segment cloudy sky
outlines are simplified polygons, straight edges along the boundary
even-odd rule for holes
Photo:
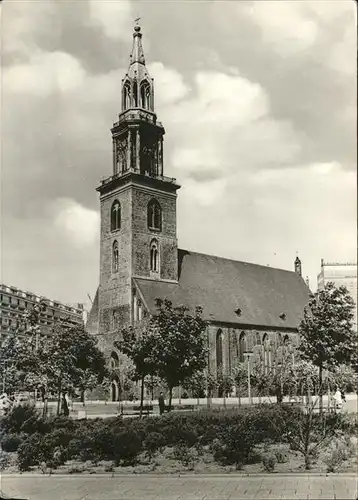
[[[140,15],[147,66],[155,80],[157,116],[165,126],[165,175],[176,177],[181,185],[178,201],[178,239],[181,248],[292,270],[297,251],[314,289],[321,260],[356,260],[356,3],[348,0],[229,2],[93,0],[3,0],[1,7],[2,36],[1,127],[1,281],[67,302],[82,302],[95,293],[99,272],[99,203],[96,188],[101,178],[111,175],[112,162],[110,129],[120,110],[120,82],[128,64],[132,41],[133,19]]]

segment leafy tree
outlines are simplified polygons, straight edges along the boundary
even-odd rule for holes
[[[82,326],[70,327],[56,326],[51,333],[43,334],[39,327],[39,321],[40,307],[35,306],[29,315],[25,317],[26,332],[15,334],[7,339],[1,351],[1,358],[8,362],[15,377],[14,384],[15,389],[34,391],[40,390],[44,403],[44,415],[47,409],[46,405],[48,393],[52,392],[57,394],[58,402],[57,412],[59,413],[61,400],[66,393],[73,394],[77,388],[81,390],[92,388],[103,380],[107,373],[105,366],[105,359],[102,352],[97,348],[95,338],[87,333]]]
[[[285,346],[281,346],[280,350],[277,354],[277,360],[274,366],[269,367],[268,371],[264,371],[261,362],[257,360],[254,362],[251,379],[253,387],[256,387],[257,391],[260,396],[268,395],[276,397],[278,404],[282,403],[283,397],[294,393],[295,385],[295,380],[292,362],[292,354]]]
[[[342,286],[337,288],[333,283],[328,283],[324,288],[311,297],[308,305],[305,309],[303,318],[299,326],[299,332],[301,340],[299,350],[304,358],[310,360],[319,370],[318,378],[320,409],[322,409],[322,379],[323,369],[331,369],[342,364],[351,365],[355,358],[357,349],[357,334],[353,331],[354,302],[346,287]]]
[[[156,374],[156,366],[152,355],[155,342],[155,338],[151,331],[151,320],[146,320],[135,326],[131,325],[121,330],[121,340],[113,342],[115,347],[129,358],[133,364],[134,367],[133,380],[141,380],[140,411],[140,415],[142,415],[144,395],[144,387],[145,377]]]
[[[157,314],[150,319],[149,332],[154,341],[153,349],[151,353],[151,358],[159,376],[166,381],[169,391],[169,408],[171,408],[172,396],[173,388],[177,386],[196,372],[205,369],[207,362],[207,356],[208,352],[206,331],[207,323],[202,317],[202,307],[196,307],[194,315],[190,315],[187,307],[183,306],[173,307],[170,301],[157,299],[156,303],[157,309]]]
[[[145,386],[147,390],[150,394],[151,395],[151,399],[154,400],[154,391],[162,388],[163,387],[163,383],[161,379],[156,375],[147,375],[145,378]]]
[[[207,385],[208,397],[212,397],[215,390],[217,389],[218,385],[216,377],[211,373],[209,372],[207,375],[206,379]]]
[[[235,385],[237,393],[239,400],[239,406],[241,403],[241,398],[243,394],[243,393],[247,391],[248,377],[247,370],[247,366],[242,362],[238,362],[232,369],[232,373],[233,381]]]
[[[219,395],[220,395],[225,398],[228,397],[232,390],[234,384],[234,380],[232,376],[228,374],[219,373],[217,379],[217,383]]]
[[[197,307],[194,316],[188,314],[188,310],[185,306],[173,307],[171,301],[156,299],[157,314],[146,319],[139,324],[121,330],[121,340],[114,343],[115,347],[128,356],[132,361],[135,367],[135,378],[141,381],[141,412],[143,406],[145,377],[158,375],[166,384],[169,390],[169,409],[171,406],[173,389],[196,372],[202,370],[206,365],[207,353],[206,344],[207,340],[205,335],[206,323],[201,316],[201,309]]]
[[[47,379],[48,389],[57,394],[58,400],[58,408],[57,413],[59,413],[61,396],[74,393],[77,388],[83,391],[87,389],[92,389],[103,381],[104,377],[108,376],[104,354],[96,347],[96,339],[87,333],[82,326],[70,327],[72,328],[56,327],[53,332],[48,338],[45,347],[48,358],[47,371]]]
[[[197,399],[205,397],[205,393],[207,389],[207,380],[204,372],[200,371],[196,371],[189,377],[184,380],[182,384],[183,389],[188,390],[192,397],[197,398]]]

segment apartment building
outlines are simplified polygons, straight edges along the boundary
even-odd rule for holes
[[[0,341],[3,342],[7,334],[13,331],[22,332],[25,330],[24,319],[24,315],[36,305],[40,305],[40,327],[44,333],[49,333],[56,323],[68,326],[83,325],[85,312],[82,304],[71,305],[63,303],[40,296],[32,292],[24,291],[12,286],[8,286],[4,284],[0,284],[0,315],[1,319],[0,326]]]
[[[357,263],[352,263],[326,262],[321,258],[321,270],[317,277],[317,286],[320,291],[329,282],[333,282],[337,287],[344,285],[348,290],[356,304],[355,315],[355,326],[357,330]]]

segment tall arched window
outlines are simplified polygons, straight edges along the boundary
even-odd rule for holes
[[[118,272],[119,264],[119,253],[118,242],[115,240],[113,244],[112,255],[112,272]]]
[[[124,85],[123,89],[124,95],[124,108],[125,110],[130,108],[131,106],[131,96],[130,83],[127,81]]]
[[[161,231],[162,221],[162,213],[160,205],[157,200],[153,199],[148,203],[147,214],[147,216],[148,228],[152,230],[159,231]]]
[[[138,107],[138,86],[136,81],[134,81],[133,86],[133,105],[134,107]]]
[[[245,332],[241,332],[239,339],[239,346],[240,358],[240,362],[243,362],[244,360],[244,352],[247,352],[247,341]]]
[[[111,231],[114,231],[120,229],[121,223],[121,206],[118,200],[115,200],[112,205],[111,210]]]
[[[150,88],[149,84],[146,80],[141,83],[140,90],[140,101],[141,107],[145,109],[149,109],[150,107]]]
[[[223,366],[223,334],[221,329],[220,328],[217,332],[216,337],[216,357],[217,371],[218,373],[222,372]]]
[[[159,255],[158,244],[157,240],[152,240],[150,246],[150,270],[153,272],[159,272]]]

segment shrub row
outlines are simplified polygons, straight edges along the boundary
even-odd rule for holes
[[[89,460],[94,461],[109,460],[118,465],[134,464],[139,454],[144,450],[150,458],[165,446],[176,447],[176,453],[184,457],[183,461],[189,461],[185,449],[194,447],[198,450],[204,446],[209,445],[215,460],[224,464],[235,464],[238,468],[252,459],[255,445],[264,442],[282,442],[290,439],[287,430],[294,431],[297,426],[300,410],[276,405],[259,405],[254,407],[231,410],[204,410],[196,412],[169,413],[162,416],[143,419],[124,419],[115,417],[104,420],[100,419],[75,421],[65,417],[42,419],[33,407],[16,407],[1,422],[1,443],[4,451],[13,451],[17,449],[19,470],[26,470],[30,467],[44,463],[54,468],[68,460],[78,459],[84,462]]]

